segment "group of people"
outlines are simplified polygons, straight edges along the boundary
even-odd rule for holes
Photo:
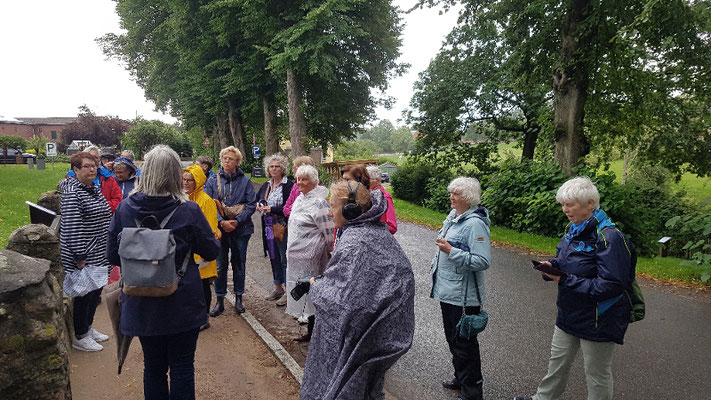
[[[310,342],[301,390],[301,399],[383,399],[384,374],[411,346],[414,333],[414,277],[411,264],[394,237],[398,227],[391,195],[382,187],[378,168],[352,164],[342,170],[342,178],[327,188],[320,184],[318,172],[309,156],[295,158],[291,171],[296,183],[288,178],[289,159],[277,153],[264,159],[269,180],[256,192],[250,178],[239,168],[243,154],[232,145],[220,151],[220,171],[213,173],[211,160],[200,157],[194,165],[182,169],[178,155],[167,146],[157,146],[146,154],[141,177],[114,207],[101,186],[108,178],[97,168],[113,169],[117,181],[125,182],[122,167],[136,167],[116,157],[110,167],[90,152],[77,153],[71,158],[72,173],[61,183],[62,199],[61,245],[64,267],[67,274],[82,268],[120,266],[119,248],[121,232],[152,216],[157,222],[173,214],[166,225],[176,239],[176,266],[189,256],[189,263],[174,294],[164,297],[121,296],[121,333],[139,337],[144,356],[144,391],[146,399],[194,398],[194,357],[199,332],[209,327],[208,316],[216,317],[225,311],[228,267],[232,268],[236,313],[243,313],[247,246],[254,229],[252,214],[259,212],[264,253],[270,258],[274,290],[266,298],[308,326],[307,333],[294,339]],[[589,178],[575,178],[562,185],[556,198],[571,221],[553,259],[542,262],[563,272],[563,276],[541,273],[558,284],[558,312],[548,372],[534,397],[538,400],[559,398],[564,390],[570,366],[579,348],[583,351],[590,398],[612,398],[611,361],[615,343],[622,343],[631,307],[623,294],[634,278],[635,250],[599,207],[599,195]],[[433,248],[431,297],[440,303],[445,337],[452,355],[454,377],[441,385],[459,391],[461,400],[483,399],[483,383],[478,337],[462,337],[457,326],[463,316],[481,314],[486,299],[485,274],[491,263],[488,211],[480,204],[481,187],[475,178],[459,177],[449,184],[451,208]],[[89,351],[102,350],[98,342],[109,339],[92,325],[101,289],[74,299],[74,348]],[[298,300],[286,294],[307,282],[309,291]],[[216,301],[211,309],[213,281]]]

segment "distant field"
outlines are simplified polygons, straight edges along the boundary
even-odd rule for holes
[[[51,163],[47,163],[47,169],[42,171],[35,169],[29,170],[27,165],[0,165],[0,248],[4,248],[11,233],[19,227],[29,223],[29,210],[24,201],[36,202],[40,194],[46,191],[56,189],[58,182],[63,179],[69,169],[69,163],[55,163],[53,171]]]

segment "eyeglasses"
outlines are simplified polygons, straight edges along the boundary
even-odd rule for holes
[[[88,170],[96,170],[97,168],[97,166],[95,165],[85,165],[81,166],[81,169]]]
[[[228,157],[222,157],[222,161],[225,162],[236,162],[237,160],[236,158]]]
[[[271,165],[267,168],[277,168],[281,169],[281,166],[279,165]]]
[[[190,179],[182,178],[182,182],[185,183],[194,183],[195,181],[194,179]]]

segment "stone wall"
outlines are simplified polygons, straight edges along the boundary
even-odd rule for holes
[[[61,285],[50,271],[51,261],[26,256],[11,250],[0,250],[0,392],[2,399],[70,400],[71,396],[69,377],[68,345],[69,341],[63,315],[62,294]]]

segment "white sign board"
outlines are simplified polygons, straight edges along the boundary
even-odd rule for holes
[[[57,157],[57,144],[52,142],[47,142],[46,145],[46,155],[49,157]]]

